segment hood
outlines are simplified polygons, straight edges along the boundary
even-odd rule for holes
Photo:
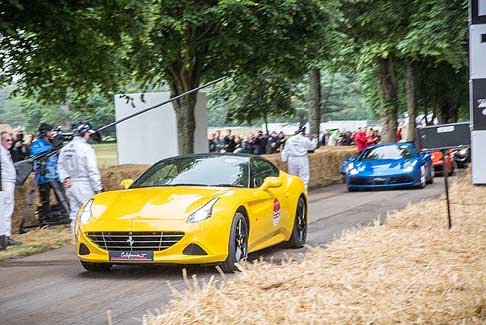
[[[185,220],[191,212],[202,206],[214,197],[219,197],[237,190],[233,188],[197,187],[182,186],[180,187],[158,187],[131,189],[123,191],[106,192],[95,196],[92,208],[93,216],[100,221],[131,220],[149,221],[150,220]]]
[[[359,172],[358,176],[364,176],[387,175],[392,175],[404,173],[404,169],[414,164],[418,164],[417,158],[412,158],[406,159],[375,160],[357,161],[353,162],[354,166]]]

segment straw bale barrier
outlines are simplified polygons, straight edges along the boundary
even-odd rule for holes
[[[354,155],[357,153],[355,147],[343,146],[325,146],[317,149],[315,152],[308,155],[310,171],[310,180],[309,187],[312,188],[328,185],[342,179],[342,176],[339,172],[339,168],[345,159]],[[282,170],[287,171],[287,163],[281,163],[280,154],[274,154],[272,155],[264,155],[267,159],[273,162],[276,166]]]
[[[342,178],[338,170],[344,159],[355,154],[355,149],[351,147],[324,147],[319,149],[314,153],[309,155],[310,163],[310,171],[311,175],[310,186],[315,187],[329,184]],[[130,178],[134,179],[149,167],[149,165],[139,165],[127,164],[125,165],[112,166],[101,169],[102,180],[103,186],[105,191],[118,190],[120,187],[120,181],[124,179]],[[13,226],[14,230],[18,229],[25,209],[28,195],[28,191],[32,183],[33,177],[31,175],[24,185],[16,190],[15,197],[15,206],[13,222]],[[279,154],[265,156],[283,170],[287,170],[286,163],[281,163]],[[35,209],[33,205],[29,215],[32,217]],[[38,202],[37,192],[33,202]],[[30,223],[35,222],[31,217]]]
[[[409,206],[405,209],[388,217],[385,224],[353,230],[324,248],[308,248],[306,255],[300,262],[289,260],[279,265],[261,261],[251,264],[242,264],[242,272],[229,281],[217,277],[206,282],[198,282],[196,278],[185,280],[189,290],[179,291],[173,289],[175,297],[161,314],[147,313],[144,317],[144,324],[180,324],[184,323],[213,324],[301,324],[305,323],[328,324],[387,324],[396,323],[469,324],[486,322],[486,187],[471,187],[469,178],[453,186],[451,193],[452,203],[453,229],[447,230],[445,202],[444,198],[433,199]]]

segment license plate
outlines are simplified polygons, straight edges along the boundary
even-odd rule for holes
[[[109,257],[110,261],[153,261],[153,251],[109,251]]]

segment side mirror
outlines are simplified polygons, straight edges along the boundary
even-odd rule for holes
[[[125,179],[121,181],[120,186],[122,190],[126,190],[127,189],[133,184],[134,180],[132,179]]]
[[[429,152],[425,152],[423,153],[422,153],[421,157],[423,162],[427,161],[427,160],[431,159],[431,153]]]
[[[262,191],[266,191],[267,189],[272,188],[280,187],[282,184],[282,180],[278,177],[266,177],[263,183],[260,188]]]

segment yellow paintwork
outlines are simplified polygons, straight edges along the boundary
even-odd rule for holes
[[[271,246],[289,239],[292,231],[299,195],[305,195],[304,185],[301,179],[287,174],[282,170],[278,178],[271,178],[260,188],[201,187],[189,186],[140,188],[101,193],[93,197],[92,216],[86,225],[81,224],[78,216],[75,232],[75,243],[77,253],[82,242],[91,250],[89,255],[78,255],[83,262],[109,262],[109,253],[91,241],[84,233],[88,232],[110,232],[179,231],[185,233],[184,237],[174,245],[162,251],[154,251],[154,263],[200,264],[224,262],[227,257],[231,223],[238,208],[242,207],[246,210],[249,221],[249,253]],[[186,223],[187,217],[195,210],[201,207],[214,197],[220,197],[214,206],[211,218],[195,223]],[[198,244],[206,251],[208,255],[184,255],[182,250],[192,243]],[[275,197],[280,201],[280,219],[277,225],[273,225],[273,206]]]

